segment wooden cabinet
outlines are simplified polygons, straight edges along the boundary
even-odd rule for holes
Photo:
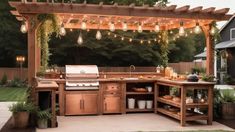
[[[122,113],[122,108],[123,104],[122,100],[123,102],[122,96],[123,98],[122,94],[123,94],[122,88],[122,84],[120,83],[110,82],[105,83],[101,84],[102,94],[102,113]]]
[[[121,97],[120,95],[107,95],[103,97],[105,98],[104,99],[103,104],[104,102],[103,109],[103,113],[121,113],[121,100],[122,102]]]
[[[68,115],[74,115],[91,114],[98,114],[98,93],[94,92],[95,93],[83,92],[73,92],[71,93],[67,93],[66,96],[66,102],[65,100],[66,105],[65,114]]]

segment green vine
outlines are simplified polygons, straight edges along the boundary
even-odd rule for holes
[[[56,36],[60,35],[59,34],[59,28],[60,28],[58,24],[58,19],[56,15],[52,14],[39,14],[37,18],[40,24],[37,31],[37,43],[38,45],[41,49],[41,70],[44,71],[48,68],[48,63],[50,54],[49,49],[48,43],[52,34],[52,33],[56,33]]]
[[[161,44],[160,48],[161,50],[160,54],[161,53],[162,66],[163,65],[165,67],[169,66],[168,65],[168,59],[169,61],[168,55],[169,51],[168,46],[168,31],[163,31],[160,33],[161,35],[162,40],[160,44]]]

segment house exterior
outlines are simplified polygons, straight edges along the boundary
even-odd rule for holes
[[[221,83],[224,83],[225,79],[231,78],[235,78],[235,69],[234,71],[235,65],[235,16],[233,16],[220,30],[219,32],[221,37],[221,42],[217,44],[216,44],[215,48],[217,52],[217,76],[221,81]]]

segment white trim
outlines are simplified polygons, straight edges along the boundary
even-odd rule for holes
[[[233,39],[232,35],[233,36],[232,32],[233,33],[232,31],[235,31],[235,28],[231,28],[230,31],[230,40],[234,40],[235,38],[235,36]]]
[[[232,21],[235,17],[235,15],[231,17],[227,22],[228,23],[226,23],[220,28],[219,33]]]

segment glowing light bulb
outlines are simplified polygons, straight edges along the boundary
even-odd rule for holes
[[[62,36],[65,36],[66,35],[66,31],[64,27],[64,24],[62,24],[60,28],[59,34]]]
[[[112,35],[110,34],[112,33],[108,32],[108,36]]]
[[[98,30],[96,34],[96,38],[97,40],[101,40],[102,36],[100,31]]]
[[[157,40],[155,37],[154,41],[156,42]]]
[[[70,31],[72,32],[73,30],[71,27]]]
[[[124,22],[123,25],[123,31],[127,31],[128,29],[128,27],[126,22]]]
[[[215,35],[216,31],[215,27],[212,26],[210,32],[211,35]]]
[[[171,29],[170,34],[173,34],[173,31]]]
[[[194,31],[190,30],[190,34],[194,33],[192,32]]]
[[[185,33],[185,37],[189,36],[187,35],[189,34]]]
[[[160,30],[159,24],[157,23],[156,23],[154,31],[158,33]]]
[[[139,24],[138,27],[138,32],[140,33],[144,32],[143,31],[141,24]]]
[[[184,36],[185,33],[184,28],[182,25],[179,29],[179,34],[180,36]]]
[[[129,40],[129,42],[132,42],[133,41],[131,37]]]
[[[115,31],[115,27],[114,23],[110,23],[110,27],[109,27],[111,32],[114,32]]]
[[[115,33],[114,37],[116,38],[117,36]]]
[[[152,41],[148,40],[148,44],[151,44],[151,42]]]
[[[86,22],[84,20],[81,24],[81,28],[82,30],[86,30],[87,28]]]
[[[123,42],[124,38],[124,37],[122,37],[121,39]]]
[[[80,45],[82,45],[83,41],[82,34],[80,32],[78,39],[77,38],[77,43]]]
[[[20,30],[22,33],[27,33],[27,28],[25,22],[21,25]]]
[[[87,29],[87,32],[90,32],[90,29]]]
[[[199,23],[197,21],[195,28],[194,29],[194,33],[198,34],[202,31],[201,30]]]
[[[143,44],[143,40],[141,40],[140,43]]]

